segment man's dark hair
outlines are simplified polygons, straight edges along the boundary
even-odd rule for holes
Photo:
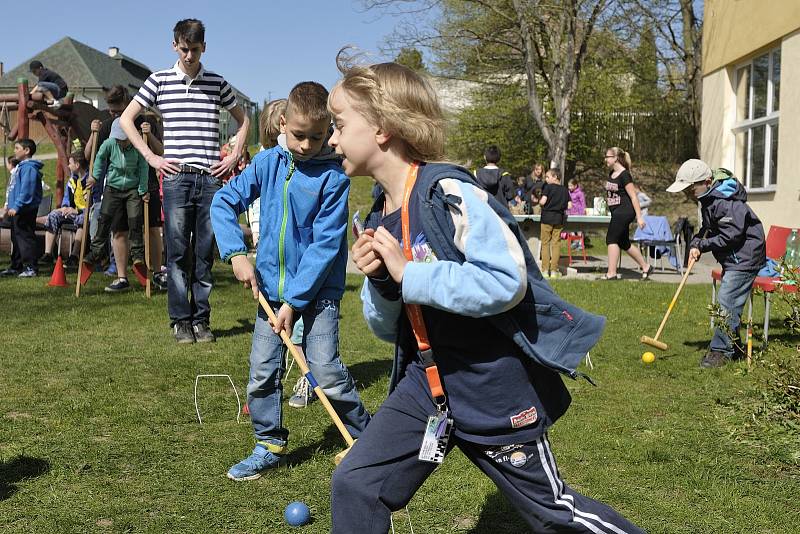
[[[204,35],[205,31],[205,27],[201,21],[197,19],[183,19],[176,24],[173,30],[175,43],[179,43],[183,41],[187,44],[197,44],[204,43],[205,39]]]
[[[24,139],[19,139],[14,143],[18,144],[29,151],[28,157],[32,157],[36,152],[37,147],[35,142],[28,138],[22,138]]]
[[[120,104],[127,103],[130,99],[128,91],[124,86],[120,85],[114,85],[108,89],[105,93],[105,99],[108,104]]]
[[[29,64],[29,68],[30,72],[34,72],[36,69],[43,68],[43,64],[39,61],[38,60],[34,60]]]
[[[485,149],[484,154],[485,159],[487,163],[496,164],[500,162],[501,154],[499,148],[495,145],[490,145]]]
[[[330,119],[330,113],[327,108],[328,92],[323,85],[312,81],[307,81],[296,84],[289,94],[287,106],[286,117],[292,113],[296,113],[313,121],[326,119]]]
[[[17,166],[20,162],[20,160],[15,157],[12,156],[8,158],[8,161],[12,168]]]

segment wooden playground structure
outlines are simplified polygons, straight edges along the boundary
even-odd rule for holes
[[[63,198],[65,177],[69,176],[68,161],[73,141],[77,139],[84,145],[90,136],[92,119],[103,119],[108,116],[107,112],[100,111],[90,104],[74,101],[73,93],[68,93],[63,100],[60,108],[52,109],[44,102],[42,93],[30,93],[27,78],[17,78],[17,93],[0,94],[0,128],[3,134],[3,145],[5,153],[7,142],[29,137],[31,121],[37,121],[42,124],[57,153],[55,205],[60,205]],[[10,115],[16,111],[16,124],[11,128]],[[7,157],[4,152],[4,162]]]

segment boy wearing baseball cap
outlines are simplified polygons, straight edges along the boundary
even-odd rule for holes
[[[703,252],[711,252],[723,269],[722,279],[718,295],[719,305],[727,316],[728,329],[715,328],[709,351],[701,361],[700,366],[705,368],[720,367],[734,359],[740,359],[743,353],[739,330],[742,311],[757,274],[766,261],[765,236],[761,222],[746,202],[747,192],[729,170],[721,168],[713,170],[701,160],[691,159],[683,163],[677,173],[675,182],[666,189],[671,193],[684,192],[691,198],[701,204],[702,226],[690,243],[690,257],[698,260]]]
[[[142,238],[143,212],[143,201],[149,200],[148,187],[148,166],[143,156],[135,149],[120,125],[120,119],[116,118],[112,123],[110,137],[100,145],[94,161],[93,174],[87,181],[87,186],[92,187],[101,176],[103,169],[107,169],[98,222],[98,228],[94,238],[91,242],[91,248],[84,260],[84,269],[87,274],[93,272],[95,263],[106,263],[108,258],[107,239],[110,230],[114,240],[124,239],[126,231],[123,222],[127,217],[127,229],[129,230],[130,250],[135,270],[146,272],[144,260],[144,246]],[[118,278],[105,288],[105,292],[119,292],[130,288],[126,275],[128,259],[124,253],[114,256],[117,266]]]

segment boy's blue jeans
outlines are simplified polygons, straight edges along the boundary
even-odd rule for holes
[[[717,300],[721,308],[728,313],[728,325],[735,338],[736,343],[740,343],[739,328],[741,321],[741,314],[752,288],[757,273],[744,271],[724,271],[722,277],[721,283],[718,291]],[[721,352],[730,358],[734,355],[733,341],[725,331],[716,327],[710,345],[710,351]]]
[[[210,322],[211,309],[209,299],[213,283],[211,270],[214,257],[214,235],[210,218],[210,206],[214,195],[222,185],[222,181],[210,175],[195,173],[181,173],[164,176],[163,183],[164,233],[167,254],[168,284],[168,312],[173,325],[179,321],[190,321],[193,325]]]
[[[340,361],[338,349],[339,321],[339,301],[321,299],[312,302],[302,313],[304,325],[303,344],[309,369],[354,439],[360,436],[371,418],[362,403],[353,379],[348,370]],[[256,440],[271,445],[272,452],[283,453],[288,439],[288,430],[283,427],[282,416],[282,380],[285,369],[286,348],[279,335],[274,333],[268,321],[266,313],[259,307],[254,330],[250,359],[250,375],[247,390],[247,400]],[[281,305],[281,302],[269,302],[276,314]]]

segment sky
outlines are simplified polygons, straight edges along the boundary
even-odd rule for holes
[[[9,71],[67,35],[105,53],[110,46],[118,46],[121,53],[136,59],[154,70],[171,67],[178,57],[172,48],[172,29],[177,21],[184,18],[198,18],[205,24],[207,49],[201,60],[206,68],[220,74],[254,101],[260,103],[269,98],[285,97],[296,83],[307,80],[317,81],[329,88],[339,79],[335,61],[337,50],[346,45],[354,45],[382,60],[380,49],[399,20],[389,15],[364,10],[361,0],[310,0],[170,1],[137,0],[133,2],[89,1],[73,2],[38,0],[35,18],[27,19],[24,24],[4,24],[0,46],[0,59]],[[10,15],[9,7],[3,6],[3,13]]]

